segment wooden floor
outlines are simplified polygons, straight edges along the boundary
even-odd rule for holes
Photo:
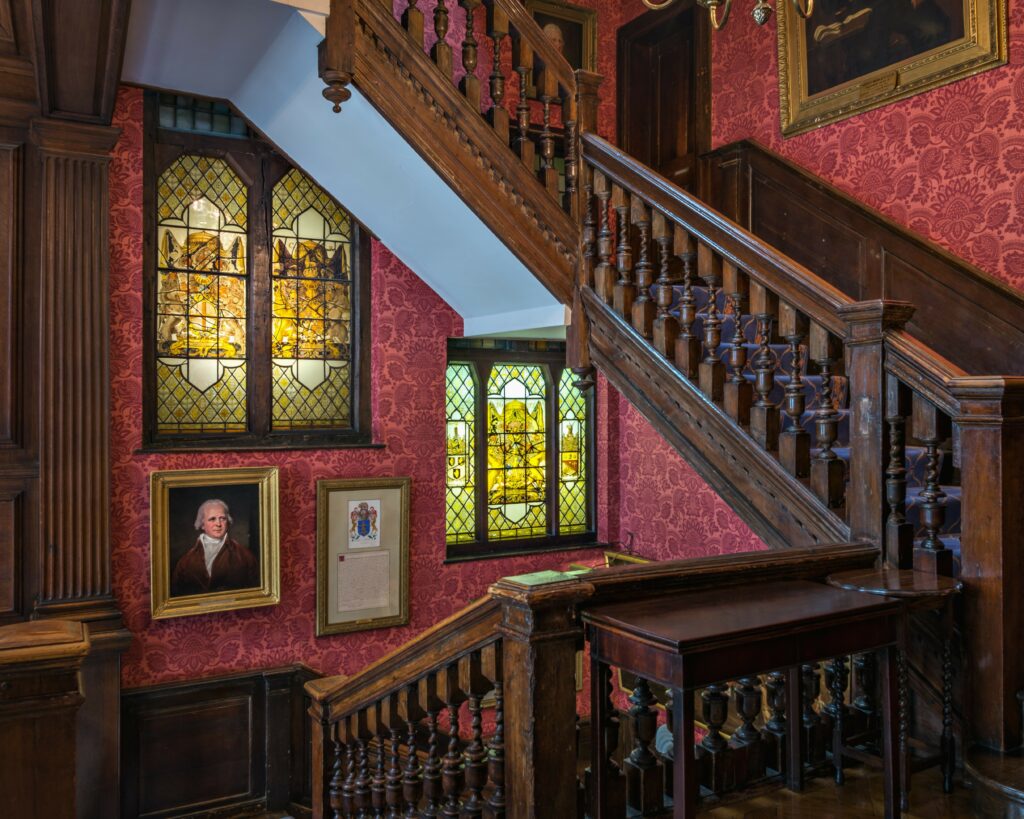
[[[847,769],[847,783],[839,788],[828,778],[810,779],[804,792],[796,794],[784,789],[774,790],[765,794],[702,811],[700,815],[717,819],[774,819],[779,816],[789,819],[867,819],[884,817],[881,776],[879,772],[869,772],[863,769]],[[941,789],[941,778],[937,768],[915,774],[909,812],[902,815],[911,819],[961,819],[972,816],[970,794],[959,782],[953,794],[946,796]]]

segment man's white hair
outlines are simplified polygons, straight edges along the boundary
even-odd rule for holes
[[[202,503],[198,510],[194,526],[197,531],[202,530],[207,508],[214,506],[220,506],[224,511],[229,524],[234,523],[230,513],[228,505],[224,501],[217,499],[209,499]]]

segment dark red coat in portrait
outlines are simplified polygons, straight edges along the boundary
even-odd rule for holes
[[[250,550],[229,537],[213,562],[211,572],[207,572],[203,544],[198,537],[195,545],[180,558],[174,568],[171,580],[171,594],[177,596],[254,587],[259,586],[259,570],[257,561]]]

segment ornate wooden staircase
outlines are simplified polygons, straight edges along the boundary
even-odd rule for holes
[[[797,576],[811,578],[875,562],[962,577],[968,586],[963,614],[965,739],[1002,751],[1021,744],[1016,693],[1024,680],[1019,655],[1024,469],[1024,378],[1012,375],[1024,344],[1024,299],[759,148],[745,144],[718,151],[704,162],[709,196],[728,216],[674,186],[594,134],[599,77],[570,69],[516,0],[461,0],[457,27],[444,0],[435,9],[431,37],[415,0],[405,3],[399,20],[382,0],[333,0],[319,62],[327,99],[342,107],[354,84],[549,289],[572,309],[569,359],[584,383],[599,369],[775,551],[759,554],[567,575],[505,579],[482,601],[351,680],[329,679],[312,684],[316,816],[574,816],[585,811],[584,785],[577,783],[577,713],[572,660],[582,643],[578,612],[598,600]],[[769,189],[791,208],[833,208],[844,225],[865,225],[869,250],[846,257],[836,234],[806,218],[796,230],[764,209]],[[818,719],[813,696],[801,709],[807,731],[831,730],[827,709],[857,709],[871,721],[871,669],[856,678],[847,706],[842,686]],[[936,704],[927,644],[912,678],[923,702]],[[768,678],[760,682],[775,713],[755,732],[763,743],[787,707]],[[742,748],[749,730],[722,745],[713,707],[703,752]],[[739,787],[772,771],[767,755],[759,773],[731,782]],[[844,679],[845,658],[830,663],[830,680]],[[738,701],[737,712],[752,731],[756,714]],[[936,729],[951,732],[953,716],[947,709]],[[961,297],[950,310],[950,287]]]

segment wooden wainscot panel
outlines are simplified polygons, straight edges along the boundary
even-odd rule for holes
[[[18,329],[17,312],[18,287],[21,247],[20,234],[22,198],[22,170],[24,150],[22,145],[6,143],[0,133],[0,448],[17,446],[14,427],[16,393],[15,385],[16,359],[20,346],[16,341]]]
[[[21,490],[0,483],[0,617],[16,613],[18,609],[20,585],[21,557],[20,547],[21,541],[22,515]]]
[[[792,191],[779,186],[755,169],[751,174],[750,189],[750,215],[752,232],[848,295],[859,300],[869,298],[866,291],[870,277],[868,266],[868,244],[866,238],[830,213],[811,191],[801,191],[802,196],[794,196]]]
[[[15,123],[38,112],[35,74],[32,61],[32,45],[30,0],[0,0],[0,120]]]
[[[164,817],[211,812],[233,816],[237,811],[287,809],[301,814],[308,803],[308,772],[295,763],[309,758],[309,736],[301,685],[316,675],[301,666],[130,690],[123,694],[122,817]]]

